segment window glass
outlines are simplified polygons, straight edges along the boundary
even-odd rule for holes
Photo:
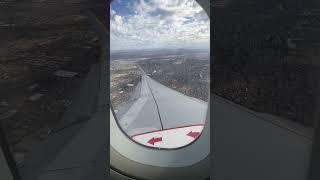
[[[210,69],[210,26],[209,17],[199,4],[193,0],[174,0],[162,1],[158,0],[124,1],[115,0],[111,3],[110,16],[110,87],[110,97],[113,111],[119,126],[132,140],[149,147],[165,148],[166,149],[182,147],[192,142],[199,137],[204,127],[209,99]]]

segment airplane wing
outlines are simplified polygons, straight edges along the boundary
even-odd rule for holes
[[[167,87],[159,83],[148,76],[143,72],[139,88],[137,88],[135,94],[139,94],[137,99],[125,113],[121,117],[118,122],[125,132],[134,140],[146,146],[162,148],[174,148],[183,146],[188,144],[200,135],[203,128],[204,123],[206,117],[207,103],[203,101],[185,95]]]

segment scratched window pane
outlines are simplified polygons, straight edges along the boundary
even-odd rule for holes
[[[210,24],[208,16],[199,4],[193,0],[174,0],[166,1],[154,0],[120,1],[116,0],[111,3],[110,16],[110,96],[113,113],[120,128],[133,140],[148,147],[167,148],[176,148],[184,146],[194,141],[200,136],[205,124],[209,99],[210,69]]]

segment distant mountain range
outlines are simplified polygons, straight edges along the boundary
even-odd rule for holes
[[[176,55],[180,55],[196,53],[209,53],[209,49],[191,49],[182,48],[178,49],[153,49],[133,50],[120,50],[112,51],[110,52],[110,56],[111,60],[118,59],[138,58],[143,58],[159,56]]]

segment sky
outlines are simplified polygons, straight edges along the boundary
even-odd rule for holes
[[[210,24],[208,16],[199,4],[194,0],[115,0],[111,3],[110,10],[110,47],[111,51],[118,50],[145,49],[162,49],[189,48],[198,48],[209,49],[210,33]]]

